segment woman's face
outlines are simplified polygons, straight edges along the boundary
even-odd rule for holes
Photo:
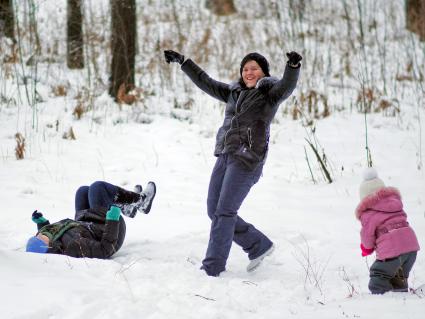
[[[257,81],[265,76],[261,68],[257,62],[253,60],[251,60],[246,63],[243,67],[242,72],[242,78],[246,86],[246,87],[250,88],[255,87]]]

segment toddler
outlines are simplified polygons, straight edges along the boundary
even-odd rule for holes
[[[389,291],[408,291],[408,276],[415,262],[417,253],[419,246],[415,233],[407,221],[407,216],[404,211],[399,190],[393,187],[386,187],[374,168],[367,168],[364,173],[364,179],[360,186],[360,202],[356,209],[355,214],[360,221],[362,226],[361,231],[361,244],[362,256],[366,256],[371,254],[376,250],[376,260],[370,268],[370,275],[369,288],[372,294],[382,294]]]

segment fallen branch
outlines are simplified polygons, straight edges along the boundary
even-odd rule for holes
[[[313,175],[311,167],[309,161],[307,154],[307,152],[305,147],[304,145],[305,156],[308,166],[311,176],[313,183],[316,184],[316,182]]]
[[[312,149],[315,154],[317,159],[323,170],[327,180],[328,180],[329,183],[331,183],[333,182],[329,172],[326,167],[321,158],[318,152],[314,146],[309,140],[305,138],[305,139]]]
[[[209,301],[216,301],[216,300],[211,298],[205,297],[201,295],[197,294],[194,295],[194,296],[202,298]]]

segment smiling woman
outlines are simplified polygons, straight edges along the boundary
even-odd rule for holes
[[[258,53],[253,52],[247,55],[242,59],[241,64],[240,72],[242,81],[240,81],[241,86],[245,86],[247,88],[253,88],[261,78],[266,77],[264,76],[270,77],[269,70],[269,64],[266,58]]]
[[[250,53],[243,58],[240,65],[240,80],[230,84],[223,83],[213,79],[190,59],[185,60],[184,55],[171,50],[165,50],[164,55],[167,63],[176,62],[180,64],[182,69],[199,88],[211,96],[226,103],[225,116],[223,124],[218,130],[214,154],[217,158],[211,177],[208,191],[207,206],[208,215],[212,221],[209,242],[205,258],[202,263],[202,269],[210,276],[217,276],[224,271],[231,246],[233,241],[240,245],[247,254],[250,261],[247,267],[247,271],[252,271],[258,267],[264,258],[272,253],[274,245],[268,237],[238,216],[238,210],[253,185],[257,183],[262,173],[268,149],[268,143],[270,132],[270,125],[280,104],[289,96],[295,88],[299,75],[302,57],[296,52],[287,53],[288,61],[282,79],[269,76],[269,64],[266,58],[257,52]]]
[[[242,74],[242,78],[246,86],[246,87],[251,88],[255,86],[258,80],[264,77],[265,75],[258,63],[254,61],[248,61],[243,68]]]

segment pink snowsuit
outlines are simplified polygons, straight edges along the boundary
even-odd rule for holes
[[[395,257],[405,253],[418,251],[420,248],[415,234],[413,230],[409,225],[407,221],[407,216],[403,209],[400,193],[395,187],[384,187],[365,197],[358,205],[355,212],[356,216],[361,222],[362,227],[361,232],[361,242],[364,247],[370,249],[375,249],[377,260],[383,260]]]

